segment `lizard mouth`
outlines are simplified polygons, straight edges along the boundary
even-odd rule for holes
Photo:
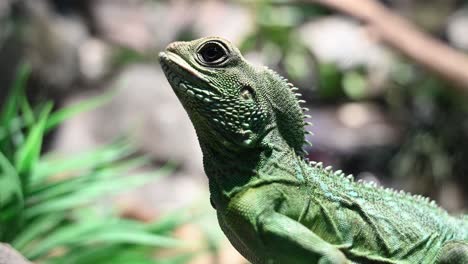
[[[187,75],[193,76],[197,79],[201,81],[208,82],[204,77],[189,64],[183,59],[178,55],[172,52],[168,51],[164,52],[160,52],[159,57],[164,71],[164,67],[175,70],[177,69],[181,70]]]
[[[176,94],[180,93],[187,97],[192,97],[195,99],[201,100],[209,104],[216,95],[208,89],[204,89],[200,87],[209,87],[209,81],[207,80],[183,59],[175,53],[168,51],[159,53],[159,58],[162,69]]]

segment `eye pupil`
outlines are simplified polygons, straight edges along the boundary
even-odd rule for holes
[[[225,49],[221,46],[221,44],[214,42],[208,42],[210,43],[206,43],[199,51],[199,54],[202,60],[206,63],[220,63],[224,61],[223,58],[227,58],[227,54]]]
[[[209,48],[211,49],[206,49],[206,50],[205,54],[204,54],[207,59],[214,59],[218,58],[221,54],[219,47],[215,46],[211,47]]]

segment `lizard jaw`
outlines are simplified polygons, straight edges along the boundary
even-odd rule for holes
[[[161,66],[168,80],[179,99],[186,102],[191,105],[194,100],[208,104],[213,103],[213,98],[218,98],[213,89],[204,89],[200,87],[209,87],[209,82],[178,55],[169,51],[170,52],[161,52],[159,55]]]
[[[183,59],[178,55],[172,52],[168,51],[164,52],[160,52],[159,54],[159,58],[164,72],[169,72],[166,70],[170,69],[172,71],[184,72],[183,74],[185,75],[192,76],[200,81],[202,81],[209,84],[208,80]]]

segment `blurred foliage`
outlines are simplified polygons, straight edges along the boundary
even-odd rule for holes
[[[121,47],[114,52],[111,64],[114,68],[120,68],[126,65],[139,62],[151,62],[152,58],[147,55],[137,51],[136,50],[124,47]]]
[[[307,4],[295,4],[291,5],[288,1],[279,1],[271,3],[271,1],[257,1],[251,5],[256,15],[255,25],[254,29],[242,42],[239,48],[244,53],[254,50],[259,49],[264,57],[267,58],[266,64],[277,66],[283,75],[287,75],[292,79],[296,80],[298,84],[303,84],[305,79],[310,80],[310,76],[316,67],[314,58],[307,47],[303,43],[299,36],[297,29],[300,25],[309,20],[329,13],[326,10],[318,6]]]
[[[173,170],[174,165],[167,165],[154,172],[146,173],[137,173],[133,172],[148,162],[147,158],[135,156],[136,150],[123,140],[88,152],[68,157],[62,157],[52,154],[43,157],[41,149],[45,134],[65,120],[78,113],[102,104],[109,100],[109,94],[56,111],[52,111],[52,103],[46,102],[36,107],[30,105],[24,93],[30,69],[27,65],[22,65],[9,97],[3,107],[0,118],[0,241],[9,243],[29,259],[41,263],[172,263],[186,263],[195,253],[183,253],[171,258],[152,260],[157,248],[183,248],[183,243],[171,237],[171,232],[189,219],[189,212],[175,212],[153,222],[147,223],[122,218],[113,210],[105,212],[89,205],[98,198],[131,189],[168,174]]]
[[[392,167],[391,174],[396,177],[402,178],[406,177],[418,182],[416,188],[421,192],[429,195],[433,193],[441,183],[451,180],[460,181],[465,188],[467,183],[462,176],[468,171],[468,167],[465,162],[468,157],[468,99],[458,93],[447,83],[427,74],[410,63],[403,60],[395,70],[385,98],[389,113],[400,122],[405,129],[405,136],[401,148],[391,161]]]
[[[194,253],[182,253],[171,259],[153,261],[151,257],[162,247],[179,247],[182,243],[170,237],[171,231],[187,220],[186,212],[177,212],[155,222],[147,224],[119,218],[115,211],[105,215],[89,205],[101,195],[114,193],[144,184],[151,178],[169,173],[173,167],[167,165],[154,173],[140,174],[133,172],[145,164],[145,159],[136,156],[134,148],[122,141],[82,154],[66,158],[42,154],[44,136],[67,118],[77,113],[97,106],[108,100],[109,94],[84,103],[53,112],[52,102],[42,102],[32,107],[25,95],[25,85],[31,69],[23,66],[0,113],[0,241],[9,242],[28,257],[48,263],[185,263]],[[370,104],[377,107],[400,133],[398,141],[370,149],[355,148],[346,153],[335,153],[337,166],[351,172],[371,172],[391,185],[397,182],[406,189],[436,198],[444,182],[455,182],[465,194],[464,207],[468,196],[468,162],[468,98],[453,91],[451,84],[432,76],[427,70],[395,54],[389,77],[378,87],[373,87],[370,81],[374,72],[362,65],[344,69],[332,62],[319,61],[302,39],[299,31],[303,25],[313,20],[336,14],[331,11],[304,1],[274,0],[246,1],[226,1],[239,4],[248,9],[254,19],[251,31],[240,40],[241,52],[260,54],[266,64],[277,71],[299,87],[309,103],[316,109],[323,107],[334,110],[349,102]],[[112,43],[107,44],[113,45],[110,66],[114,72],[130,64],[154,62],[153,50],[144,52]],[[15,20],[4,17],[0,31],[0,52],[9,35],[20,35],[21,30],[14,31]],[[213,234],[212,218],[201,224],[207,236],[209,250],[216,253],[219,233]],[[400,1],[409,5],[405,15],[410,18],[428,18],[423,14],[416,14],[418,3],[430,8],[432,4],[427,1]],[[184,40],[200,37],[190,22],[173,35]],[[439,18],[425,23],[434,35],[449,44],[443,29],[446,25],[433,25]],[[449,1],[450,8],[459,9],[468,6],[468,1]],[[49,1],[60,4],[61,10],[69,3],[89,3],[93,1]],[[93,24],[92,37],[105,39]],[[0,58],[0,66],[10,69],[12,65]],[[393,8],[397,5],[397,1],[381,1]],[[147,1],[167,4],[178,1]],[[320,149],[312,149],[312,153],[331,151]],[[63,16],[75,13],[67,9]],[[136,174],[131,177],[117,177],[128,174]],[[4,74],[0,79],[8,78],[10,74]],[[161,30],[176,30],[171,27]]]
[[[305,3],[301,1],[256,1],[247,5],[257,14],[254,29],[243,41],[240,47],[243,52],[259,51],[266,59],[266,63],[303,89],[303,94],[311,105],[317,107],[324,106],[337,108],[344,103],[353,102],[376,105],[401,133],[398,142],[379,148],[368,150],[363,154],[360,148],[350,150],[357,156],[364,156],[362,163],[353,163],[349,171],[356,172],[368,171],[373,160],[378,157],[380,169],[372,172],[385,179],[400,182],[400,187],[436,198],[444,182],[455,182],[465,194],[465,200],[461,202],[466,208],[468,191],[468,182],[465,176],[468,172],[468,98],[464,95],[457,93],[451,84],[434,76],[423,68],[402,57],[394,56],[389,77],[378,87],[373,87],[371,82],[372,72],[363,65],[344,69],[333,63],[319,62],[302,41],[298,32],[303,24],[312,20],[326,17],[334,13],[317,5]],[[405,15],[418,23],[420,17],[429,17],[435,13],[431,4],[420,1],[408,1],[406,5],[392,1],[383,1],[391,7],[401,5],[407,7]],[[449,1],[444,8],[445,12],[432,20],[446,21],[449,14],[468,6],[466,1]],[[349,154],[336,153],[342,165],[349,158]],[[440,29],[448,25],[444,22],[439,28],[437,38],[444,34]],[[438,1],[438,7],[444,5],[444,1]],[[321,150],[312,148],[311,154]],[[446,39],[441,39],[449,45]]]

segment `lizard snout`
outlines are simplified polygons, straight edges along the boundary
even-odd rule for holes
[[[179,48],[185,44],[185,42],[179,41],[177,42],[173,42],[169,44],[166,48],[166,51],[174,52],[178,52],[176,51],[181,49]]]

